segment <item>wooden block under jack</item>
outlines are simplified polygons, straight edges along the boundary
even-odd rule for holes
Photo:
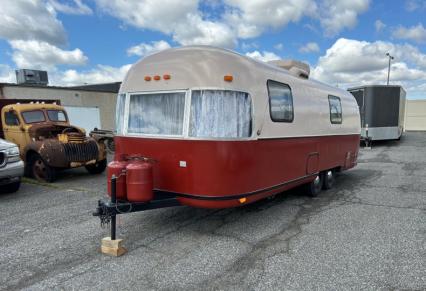
[[[121,245],[123,240],[121,239],[111,240],[111,238],[110,237],[106,237],[102,239],[101,244],[101,252],[104,254],[115,256],[117,257],[123,255],[127,250],[123,247]]]

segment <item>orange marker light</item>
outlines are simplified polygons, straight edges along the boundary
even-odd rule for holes
[[[155,75],[154,78],[154,80],[158,81],[159,80],[162,78],[158,75]]]
[[[224,81],[231,82],[233,81],[233,76],[231,75],[225,75],[224,77]]]
[[[151,81],[151,77],[149,76],[145,76],[144,79],[146,81]]]
[[[168,74],[164,74],[166,75],[163,75],[163,79],[166,80],[170,80],[171,78],[172,77]]]
[[[239,201],[241,204],[245,203],[247,200],[245,197],[244,198],[240,198]]]

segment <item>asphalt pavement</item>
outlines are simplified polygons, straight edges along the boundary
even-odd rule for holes
[[[106,189],[106,175],[90,176],[82,169],[63,172],[56,184],[46,185],[26,181],[18,193],[0,195],[0,290],[26,289],[31,290],[154,290],[158,289],[225,290],[359,290],[426,289],[426,133],[406,133],[401,141],[377,143],[371,150],[361,149],[358,167],[340,174],[334,188],[323,192],[316,198],[306,197],[296,190],[283,193],[272,199],[234,209],[210,210],[182,207],[161,209],[119,216],[117,236],[123,239],[128,253],[118,258],[102,255],[99,250],[101,238],[109,235],[109,228],[101,228],[98,218],[91,216],[99,198],[103,197]]]

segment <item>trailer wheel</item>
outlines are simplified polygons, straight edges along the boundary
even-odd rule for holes
[[[316,177],[313,181],[308,184],[306,184],[306,191],[309,196],[314,197],[318,196],[321,191],[323,184],[323,179],[321,174],[320,174],[316,176]]]
[[[335,178],[335,174],[333,170],[328,170],[323,173],[323,181],[324,179],[323,185],[323,189],[327,190],[332,188],[334,184]]]
[[[56,169],[48,165],[42,158],[39,154],[35,154],[33,155],[32,155],[30,164],[31,166],[31,172],[33,177],[38,180],[38,181],[51,183],[52,182],[56,179]]]
[[[107,164],[107,160],[105,159],[100,161],[99,161],[94,164],[86,165],[85,167],[87,171],[91,174],[99,174],[103,172],[106,168]]]

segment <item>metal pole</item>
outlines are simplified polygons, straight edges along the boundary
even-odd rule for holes
[[[112,175],[111,180],[111,204],[116,204],[116,179],[117,179],[115,175]],[[111,240],[115,240],[116,238],[116,216],[117,215],[113,214],[111,216]]]
[[[388,62],[388,73],[387,80],[387,84],[389,87],[390,74],[391,64],[391,60],[395,58],[388,53],[386,53],[386,57],[387,55],[389,59]]]
[[[390,73],[391,59],[389,55],[388,73],[387,80],[387,85],[389,85]]]

